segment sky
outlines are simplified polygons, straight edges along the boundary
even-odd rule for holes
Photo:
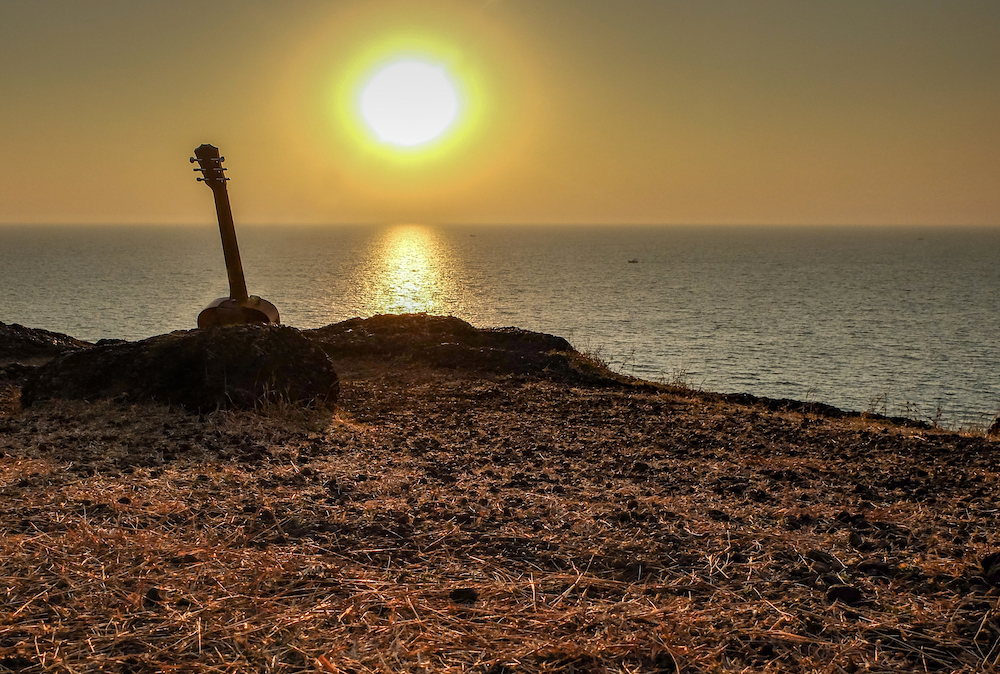
[[[209,190],[197,184],[187,159],[196,145],[212,142],[225,154],[237,223],[284,224],[314,223],[861,224],[1000,225],[1000,3],[995,0],[697,0],[280,0],[0,0],[0,223],[203,223],[215,218]],[[464,95],[463,123],[441,143],[406,153],[381,146],[359,129],[351,107],[366,72],[395,54],[423,53],[448,67]]]

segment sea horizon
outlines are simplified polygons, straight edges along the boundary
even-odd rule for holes
[[[480,327],[514,326],[561,336],[625,374],[655,381],[681,381],[695,388],[830,404],[843,409],[906,416],[954,427],[987,427],[1000,407],[1000,386],[991,375],[1000,369],[1000,355],[994,335],[1000,334],[1000,274],[991,265],[1000,249],[1000,229],[981,226],[735,225],[400,225],[241,225],[238,232],[249,291],[276,303],[286,324],[308,329],[358,316],[420,312],[456,316]],[[210,225],[6,225],[0,228],[0,278],[7,295],[0,307],[0,321],[61,332],[88,341],[109,338],[137,339],[192,326],[199,309],[228,292],[217,227]]]

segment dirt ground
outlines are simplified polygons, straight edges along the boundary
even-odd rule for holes
[[[542,672],[991,672],[1000,670],[999,447],[994,440],[860,418],[835,418],[663,386],[563,381],[358,357],[338,360],[342,394],[337,409],[309,411],[275,404],[253,412],[187,413],[153,405],[56,401],[21,410],[16,386],[6,386],[0,409],[0,672],[472,672],[491,674]]]

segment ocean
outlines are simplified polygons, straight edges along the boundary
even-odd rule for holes
[[[276,304],[286,324],[308,329],[356,316],[410,312],[456,315],[478,326],[513,326],[560,335],[624,373],[652,380],[683,382],[695,388],[828,403],[845,409],[904,415],[956,428],[988,426],[1000,408],[1000,229],[912,227],[591,226],[405,226],[238,226],[238,234],[249,291]],[[228,290],[217,226],[0,226],[0,321],[53,330],[91,341],[103,338],[135,339],[194,326],[198,311]]]

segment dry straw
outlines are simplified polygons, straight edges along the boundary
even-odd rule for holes
[[[159,407],[59,402],[22,412],[9,396],[0,417],[0,527],[0,670],[31,672],[532,672],[829,672],[996,671],[1000,657],[1000,610],[979,561],[997,546],[996,446],[983,439],[747,407],[676,389],[580,388],[516,378],[476,379],[415,368],[345,380],[340,410],[304,412],[279,406],[252,413],[217,413],[200,418]]]

